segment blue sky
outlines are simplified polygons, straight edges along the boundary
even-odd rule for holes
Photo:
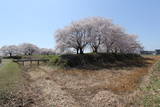
[[[54,33],[57,29],[69,24],[72,21],[81,19],[86,17],[95,16],[100,16],[108,18],[113,19],[114,23],[119,24],[125,28],[128,33],[135,34],[139,35],[139,41],[144,45],[145,49],[152,50],[160,48],[160,0],[0,0],[0,47],[4,45],[8,45],[15,44],[17,45],[24,42],[29,42],[38,45],[39,47],[52,48],[56,47],[55,46],[54,36],[53,38]]]

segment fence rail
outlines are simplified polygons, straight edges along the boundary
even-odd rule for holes
[[[39,66],[40,62],[48,62],[50,60],[48,59],[14,59],[13,62],[19,63],[20,62],[24,63],[22,64],[25,65],[25,62],[30,62],[31,65],[32,63],[33,62],[37,62],[37,66],[38,64]]]

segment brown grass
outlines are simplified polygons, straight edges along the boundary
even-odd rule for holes
[[[28,85],[29,83],[31,88],[32,87],[33,92],[37,93],[38,92],[40,96],[41,100],[34,98],[35,104],[33,107],[35,106],[42,107],[45,105],[45,107],[55,106],[56,107],[67,107],[65,106],[72,107],[124,107],[124,106],[128,107],[133,106],[137,107],[141,105],[136,104],[135,102],[140,94],[140,92],[136,89],[138,89],[144,77],[144,76],[148,74],[151,68],[160,58],[160,57],[156,56],[149,56],[151,57],[146,57],[146,61],[148,65],[144,67],[129,67],[118,69],[113,69],[115,68],[109,69],[91,70],[69,69],[71,70],[54,69],[47,66],[34,67],[27,69],[26,75],[28,75],[27,79]]]
[[[112,80],[113,81],[112,84],[109,85],[109,89],[116,93],[127,92],[132,92],[140,86],[138,85],[142,82],[141,81],[146,74],[150,71],[152,65],[158,61],[160,57],[158,56],[151,56],[153,57],[149,57],[153,60],[148,60],[146,61],[150,64],[146,67],[138,68],[132,68],[135,70],[129,70],[129,73],[128,74],[124,74],[120,76],[119,76]],[[114,83],[116,84],[113,84]]]

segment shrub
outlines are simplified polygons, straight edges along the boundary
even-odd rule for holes
[[[2,58],[6,59],[21,59],[23,57],[21,56],[6,56]]]
[[[50,59],[49,63],[52,64],[57,64],[59,61],[59,56],[54,56],[56,55],[52,56],[47,57]]]
[[[68,54],[57,57],[57,59],[55,58],[53,58],[51,62],[52,62],[52,64],[68,67],[72,67],[87,66],[91,65],[96,66],[100,66],[112,64],[112,65],[117,63],[120,62],[122,66],[123,65],[127,65],[125,66],[131,65],[135,66],[134,65],[142,62],[138,61],[143,59],[142,58],[140,55],[132,54],[117,54],[113,53],[115,54],[110,53],[108,54],[104,53],[94,54],[96,53],[92,53],[90,54],[82,54],[84,55],[76,54]]]

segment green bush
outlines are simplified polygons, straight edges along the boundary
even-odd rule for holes
[[[50,59],[49,63],[52,64],[57,64],[59,61],[59,56],[52,56],[48,57]]]
[[[2,58],[6,59],[21,59],[23,57],[21,56],[6,56]]]

